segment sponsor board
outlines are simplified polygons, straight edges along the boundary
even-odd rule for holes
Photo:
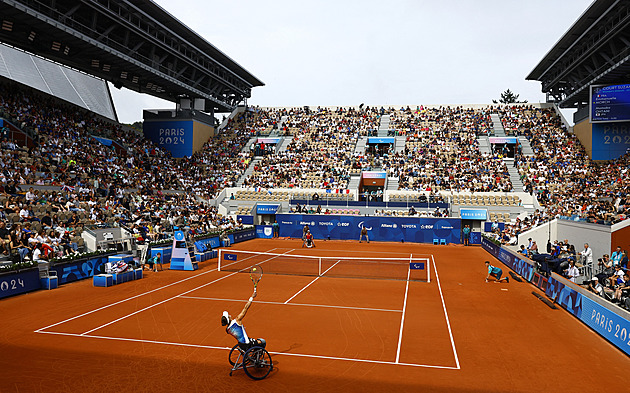
[[[327,215],[278,214],[276,218],[280,226],[280,236],[285,237],[302,238],[302,228],[307,224],[316,239],[323,239],[327,238],[344,240],[359,239],[361,228],[366,227],[370,240],[383,241],[400,241],[424,243],[432,243],[434,238],[446,239],[447,243],[460,243],[461,220],[448,218],[400,217],[366,217]]]

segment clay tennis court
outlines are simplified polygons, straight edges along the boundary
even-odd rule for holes
[[[250,295],[253,286],[248,274],[216,270],[216,260],[203,262],[196,272],[167,271],[147,274],[144,279],[108,288],[95,288],[88,280],[0,301],[3,322],[0,337],[0,392],[54,391],[126,391],[143,392],[172,391],[232,391],[243,389],[262,391],[383,391],[397,388],[418,391],[583,391],[601,386],[625,389],[629,359],[562,309],[552,310],[530,294],[534,287],[525,283],[485,283],[485,260],[493,258],[479,247],[443,246],[404,243],[359,243],[346,241],[318,241],[316,249],[302,249],[300,240],[258,240],[236,244],[233,248],[291,255],[400,258],[426,258],[431,265],[431,282],[368,278],[265,274],[258,287],[258,295],[244,321],[249,336],[266,338],[275,368],[266,380],[254,382],[239,370],[229,377],[228,350],[235,342],[219,323],[223,309],[236,316]]]

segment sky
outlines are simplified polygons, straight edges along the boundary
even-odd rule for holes
[[[263,106],[354,106],[363,103],[370,106],[438,104],[489,104],[508,88],[528,102],[545,102],[540,82],[524,80],[535,66],[588,7],[592,0],[403,0],[375,1],[371,0],[271,1],[156,0],[159,5],[262,81],[266,86],[254,88],[247,104]],[[117,89],[110,85],[119,120],[125,124],[142,120],[142,109],[173,109],[176,104],[124,89]]]

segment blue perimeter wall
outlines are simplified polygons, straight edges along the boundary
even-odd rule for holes
[[[283,237],[302,238],[302,232],[304,225],[308,225],[315,239],[323,239],[327,238],[345,240],[359,240],[361,226],[367,227],[370,240],[377,241],[401,241],[423,243],[433,243],[433,239],[445,239],[447,243],[461,243],[461,220],[450,218],[391,217],[383,216],[372,217],[335,215],[276,214],[276,219],[280,227],[279,235]]]
[[[545,291],[546,295],[578,319],[625,353],[630,355],[630,313],[609,303],[554,272],[549,278]],[[529,282],[531,282],[534,270],[532,261],[520,258],[518,254],[497,245],[482,237],[482,247]]]

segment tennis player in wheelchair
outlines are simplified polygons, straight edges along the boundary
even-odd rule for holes
[[[311,232],[309,231],[307,231],[304,240],[303,238],[303,243],[302,248],[307,247],[307,248],[311,248],[315,247],[314,240],[314,238]]]
[[[232,335],[237,341],[242,351],[246,351],[250,348],[256,346],[264,348],[266,347],[266,342],[263,338],[255,339],[249,339],[242,322],[253,301],[257,294],[255,290],[238,316],[234,319],[232,319],[228,312],[224,311],[221,318],[221,325],[226,326],[226,333]]]

